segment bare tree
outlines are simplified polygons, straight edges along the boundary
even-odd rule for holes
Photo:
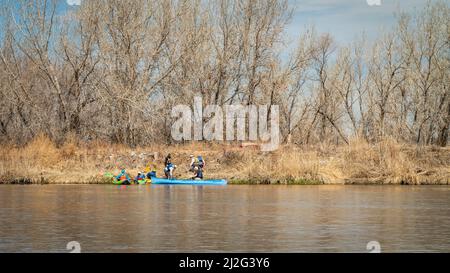
[[[400,13],[396,27],[385,33],[370,46],[363,42],[364,38],[339,47],[329,33],[317,33],[312,27],[300,37],[296,48],[289,54],[281,54],[286,48],[285,29],[292,15],[288,0],[223,0],[219,1],[183,0],[152,1],[148,0],[111,0],[83,1],[81,6],[59,14],[57,0],[7,1],[1,9],[2,34],[0,44],[0,141],[25,143],[42,132],[60,144],[68,135],[73,134],[86,141],[95,139],[131,145],[172,142],[170,131],[173,120],[169,112],[175,104],[192,103],[194,96],[202,95],[204,104],[260,104],[279,105],[281,110],[281,130],[284,141],[298,144],[331,143],[349,143],[349,138],[358,135],[373,143],[387,137],[423,145],[438,144],[445,147],[448,143],[450,113],[449,78],[450,54],[449,5],[444,1],[430,2],[425,9],[413,14]]]

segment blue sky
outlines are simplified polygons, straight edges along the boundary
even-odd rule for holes
[[[356,36],[364,32],[369,40],[373,40],[381,31],[391,29],[396,23],[395,13],[400,10],[409,12],[413,12],[417,9],[423,9],[427,3],[427,0],[379,0],[382,4],[369,6],[368,2],[378,2],[373,0],[290,0],[291,5],[295,8],[291,24],[288,28],[287,33],[291,40],[296,38],[306,25],[314,24],[316,28],[319,32],[330,32],[339,44],[346,44],[354,40]]]
[[[416,9],[422,9],[426,4],[428,0],[289,0],[290,4],[294,9],[294,15],[290,24],[286,32],[288,38],[291,42],[298,38],[301,31],[304,30],[305,25],[314,25],[319,32],[328,32],[332,34],[338,44],[345,44],[351,42],[358,35],[364,32],[369,40],[373,40],[381,31],[392,28],[395,24],[395,13],[400,10],[412,12]],[[91,0],[61,0],[67,2],[66,6],[76,7],[82,1],[93,1]],[[368,5],[370,3],[375,5]]]
[[[315,25],[318,32],[328,32],[332,34],[338,44],[343,45],[351,42],[357,36],[364,32],[369,40],[373,40],[381,31],[390,29],[396,24],[395,13],[400,10],[412,12],[416,9],[423,9],[428,0],[288,0],[294,11],[292,20],[286,31],[286,35],[290,43],[290,47],[294,46],[296,40],[304,29],[306,25]],[[59,0],[58,9],[60,13],[64,13],[66,10],[76,8],[83,1],[96,1],[94,0]],[[380,5],[374,5],[370,6],[367,2],[380,2]],[[0,0],[0,4],[3,2],[9,0]]]

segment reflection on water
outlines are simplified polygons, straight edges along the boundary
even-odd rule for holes
[[[450,187],[442,186],[410,187],[394,186],[210,186],[119,186],[85,185],[11,186],[0,186],[0,252],[68,252],[65,245],[71,241],[79,241],[83,252],[212,252],[216,251],[237,252],[367,252],[366,245],[369,241],[379,241],[383,252],[418,251],[450,251]]]

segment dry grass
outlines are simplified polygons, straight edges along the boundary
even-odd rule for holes
[[[175,162],[178,166],[177,175],[184,178],[189,177],[188,166],[190,154],[203,154],[207,164],[205,171],[206,177],[226,178],[232,181],[275,183],[316,182],[338,184],[348,183],[365,184],[369,183],[390,184],[450,184],[450,148],[419,147],[402,144],[389,139],[376,144],[371,144],[358,139],[353,139],[348,146],[314,146],[308,147],[284,146],[272,153],[264,153],[252,147],[243,148],[236,145],[193,143],[184,145],[139,147],[134,149],[121,145],[114,145],[98,142],[86,144],[81,143],[74,137],[69,137],[63,146],[58,147],[45,136],[39,136],[24,147],[3,146],[0,162],[0,183],[22,182],[45,183],[98,183],[109,182],[102,177],[105,172],[116,173],[124,167],[132,176],[149,165],[153,165],[161,176],[164,157],[167,153],[171,153]]]

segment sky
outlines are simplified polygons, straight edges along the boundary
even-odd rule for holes
[[[305,30],[305,26],[314,25],[318,32],[327,32],[331,33],[338,45],[345,45],[353,40],[364,32],[369,41],[374,39],[384,30],[388,30],[395,26],[396,19],[394,14],[400,10],[410,12],[414,12],[414,10],[424,8],[428,0],[288,0],[290,5],[294,10],[292,19],[285,32],[290,47],[293,47],[301,32]],[[59,0],[58,8],[59,12],[63,13],[67,10],[74,9],[84,1],[96,1],[94,0]],[[9,0],[0,0],[0,4],[4,1]],[[444,0],[450,2],[450,0]]]
[[[300,36],[306,25],[314,25],[318,32],[328,32],[332,34],[338,44],[345,44],[349,43],[364,32],[369,40],[373,40],[378,34],[384,30],[388,30],[394,26],[396,21],[395,17],[395,13],[400,10],[412,12],[416,9],[422,9],[426,4],[428,0],[288,0],[294,11],[292,20],[286,31],[286,36],[291,44]],[[67,8],[75,8],[83,1],[93,1],[91,0],[65,0]]]
[[[314,25],[319,32],[328,32],[332,34],[338,44],[345,44],[349,43],[364,32],[369,40],[373,40],[384,30],[388,30],[395,26],[396,22],[395,14],[399,11],[413,12],[424,8],[428,0],[290,0],[290,4],[294,7],[294,12],[291,24],[288,26],[287,35],[294,40],[305,27],[305,25]]]
[[[80,5],[82,0],[68,0],[66,1],[68,5],[73,6],[75,6]]]

